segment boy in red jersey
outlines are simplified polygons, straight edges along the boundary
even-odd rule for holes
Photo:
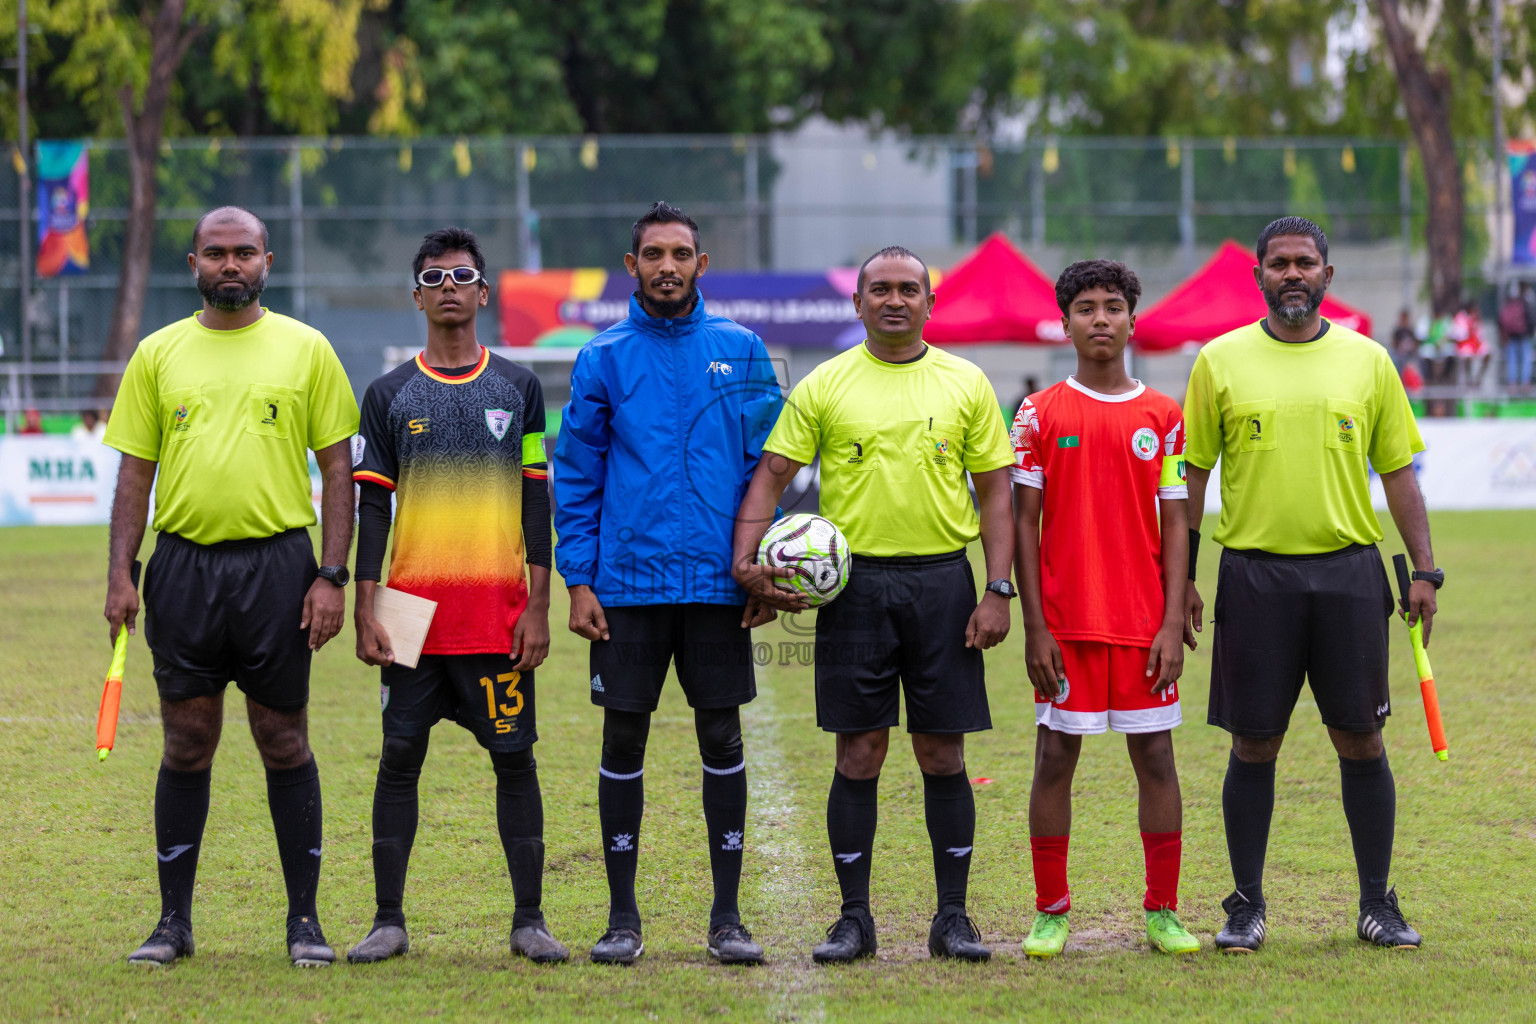
[[[1182,722],[1176,683],[1183,667],[1181,616],[1188,555],[1183,423],[1179,404],[1128,376],[1123,358],[1141,289],[1136,275],[1120,262],[1092,259],[1068,266],[1055,285],[1064,328],[1078,352],[1077,374],[1024,400],[1014,423],[1017,574],[1021,592],[1028,673],[1036,691],[1037,747],[1029,825],[1039,912],[1023,949],[1032,958],[1059,955],[1067,939],[1070,898],[1065,867],[1071,818],[1071,785],[1084,734],[1123,732],[1139,786],[1139,818],[1145,854],[1147,931],[1150,946],[1165,953],[1197,953],[1200,944],[1175,917],[1181,848],[1182,808],[1170,730]]]

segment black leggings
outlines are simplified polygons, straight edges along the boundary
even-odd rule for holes
[[[643,763],[650,725],[651,713],[605,709],[602,755],[604,763],[611,766],[622,765],[629,771],[639,770]],[[743,747],[739,707],[714,709],[695,709],[695,722],[700,754],[707,763],[724,762],[735,764],[741,761]]]

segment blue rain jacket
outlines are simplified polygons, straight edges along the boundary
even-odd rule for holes
[[[692,313],[682,318],[652,318],[632,296],[628,318],[596,336],[578,354],[551,467],[555,500],[556,566],[568,586],[589,585],[604,606],[694,603],[741,605],[747,598],[729,574],[735,515],[784,399],[762,340],[730,319],[708,315],[702,293]]]

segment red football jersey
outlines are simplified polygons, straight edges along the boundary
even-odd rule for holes
[[[1041,584],[1046,623],[1057,640],[1091,641],[1148,647],[1163,622],[1164,602],[1157,498],[1187,499],[1184,471],[1185,438],[1180,407],[1172,399],[1139,383],[1133,391],[1120,395],[1099,395],[1070,378],[1024,400],[1012,428],[1016,462],[1010,474],[1015,483],[1042,489]]]

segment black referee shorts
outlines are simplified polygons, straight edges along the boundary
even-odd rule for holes
[[[1381,729],[1389,715],[1388,632],[1394,601],[1380,555],[1375,545],[1355,545],[1319,555],[1288,556],[1250,550],[1223,550],[1213,612],[1214,646],[1208,723],[1244,737],[1269,738],[1285,734],[1304,680],[1309,681],[1323,724],[1343,731],[1369,732]]]
[[[231,679],[253,701],[278,711],[297,711],[307,705],[311,655],[307,629],[300,629],[305,595],[319,573],[308,530],[297,528],[266,538],[201,545],[171,533],[161,532],[145,572],[143,593],[146,638],[154,658],[154,673],[161,700],[176,701],[221,693]]]
[[[590,690],[593,705],[631,712],[655,712],[669,667],[675,661],[678,680],[692,709],[716,709],[737,707],[753,701],[757,693],[750,631],[741,627],[744,607],[698,603],[611,607],[603,609],[611,638],[590,643]]]
[[[958,734],[991,729],[982,650],[965,646],[965,632],[978,601],[973,572],[964,550],[952,553],[927,556],[876,557],[855,555],[847,587],[835,600],[819,609],[816,624],[816,697],[818,726],[832,733],[867,732],[899,725],[899,690],[905,693],[909,733]]]

